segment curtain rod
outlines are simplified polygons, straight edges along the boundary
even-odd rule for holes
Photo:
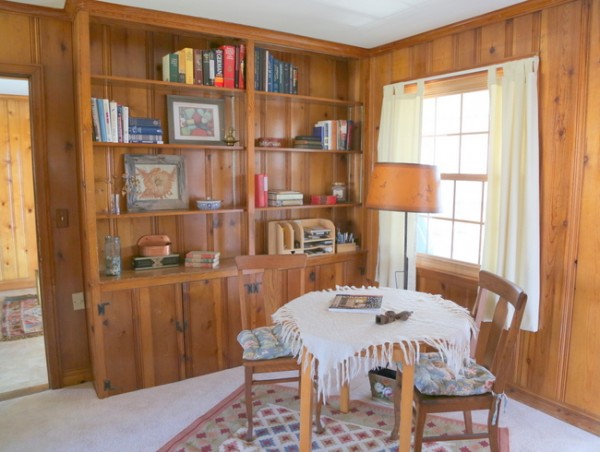
[[[503,67],[507,63],[514,61],[525,60],[530,60],[535,63],[539,63],[539,57],[540,56],[536,55],[531,57],[515,59],[492,65],[469,69],[464,70],[456,72],[437,75],[423,78],[419,79],[393,83],[387,86],[403,85],[408,84],[414,84],[436,80],[440,79],[449,78],[480,72],[488,71],[491,69],[497,69]]]

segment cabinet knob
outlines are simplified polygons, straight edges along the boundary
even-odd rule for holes
[[[309,274],[309,279],[311,282],[315,282],[316,280],[316,273],[313,271],[312,270]]]

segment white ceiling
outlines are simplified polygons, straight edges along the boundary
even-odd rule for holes
[[[252,26],[368,48],[384,44],[474,17],[525,1],[521,0],[255,0],[111,0],[110,3],[170,12]],[[65,0],[12,0],[17,2],[63,9]]]

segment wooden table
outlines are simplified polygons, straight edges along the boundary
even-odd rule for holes
[[[275,321],[284,324],[284,330],[293,337],[302,361],[302,373],[300,393],[300,452],[311,451],[312,438],[313,388],[314,369],[312,364],[316,358],[319,364],[319,384],[325,381],[328,369],[350,368],[352,372],[344,377],[348,380],[338,382],[337,386],[342,392],[342,403],[344,399],[345,383],[358,374],[347,363],[355,362],[358,355],[370,360],[369,367],[384,366],[390,361],[403,363],[399,437],[399,452],[409,451],[411,444],[413,387],[414,383],[414,360],[421,343],[436,346],[447,344],[447,357],[454,362],[460,362],[468,356],[470,335],[474,328],[473,320],[467,310],[438,296],[396,289],[380,288],[311,292],[293,300],[280,309],[273,317]],[[328,306],[336,293],[382,294],[384,303],[381,310],[409,310],[414,312],[406,322],[398,321],[383,325],[375,325],[375,314],[339,313],[328,312]],[[325,393],[331,389],[325,385],[318,388]]]

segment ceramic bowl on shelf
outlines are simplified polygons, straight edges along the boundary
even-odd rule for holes
[[[201,210],[215,210],[221,208],[221,204],[222,204],[221,200],[217,200],[208,198],[204,199],[200,199],[196,201],[197,208]]]

